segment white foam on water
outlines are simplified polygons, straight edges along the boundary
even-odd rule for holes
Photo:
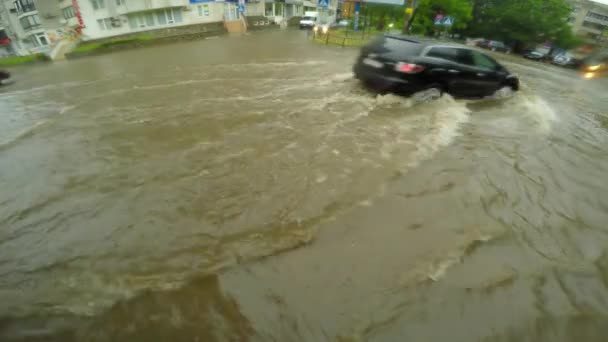
[[[322,60],[311,60],[307,61],[293,61],[277,62],[255,63],[226,64],[217,64],[212,67],[219,67],[238,68],[245,67],[249,68],[254,67],[264,68],[269,67],[281,67],[304,66],[326,65],[329,62]]]
[[[402,108],[407,108],[412,107],[415,103],[413,99],[391,94],[384,95],[377,95],[375,103],[380,106],[385,106],[398,105],[404,107]]]
[[[541,132],[549,132],[555,122],[560,121],[556,113],[546,100],[536,95],[528,96],[524,95],[517,98],[516,107],[522,108],[522,113],[534,121]]]
[[[511,87],[503,87],[498,90],[492,95],[486,98],[496,100],[511,98],[513,95],[514,97],[515,92]]]
[[[325,86],[330,85],[336,83],[344,83],[350,81],[354,79],[354,76],[352,72],[346,72],[344,73],[340,73],[334,74],[326,78],[322,79],[319,83],[319,85]]]
[[[65,106],[60,109],[59,114],[64,114],[69,111],[74,109],[75,107],[76,109],[76,105],[67,105],[69,106]]]
[[[315,110],[322,110],[326,109],[329,105],[333,104],[350,103],[362,105],[366,110],[366,116],[373,109],[376,103],[375,98],[368,96],[363,96],[354,94],[334,93],[333,94],[316,100],[312,103],[310,107]]]
[[[416,167],[421,162],[430,158],[441,148],[449,145],[459,134],[459,129],[462,124],[468,122],[470,112],[467,108],[465,102],[457,101],[445,94],[442,98],[431,103],[420,104],[420,107],[427,106],[420,109],[431,116],[432,123],[427,132],[414,143],[416,150],[407,161],[405,166],[408,168]]]

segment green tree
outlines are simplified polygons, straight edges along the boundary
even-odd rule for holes
[[[469,35],[501,40],[520,45],[531,45],[543,42],[551,41],[566,45],[577,44],[567,20],[571,13],[571,6],[564,0],[473,0],[473,16],[471,24],[466,31]]]
[[[450,29],[462,29],[466,28],[468,23],[472,18],[472,4],[467,0],[419,0],[418,5],[412,19],[412,32],[417,33],[430,34],[439,28],[434,24],[434,19],[437,14],[441,14],[455,18],[454,26]]]

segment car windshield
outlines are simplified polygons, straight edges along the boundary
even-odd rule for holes
[[[308,21],[313,20],[314,22],[315,17],[305,16],[301,18],[301,20],[305,20]]]

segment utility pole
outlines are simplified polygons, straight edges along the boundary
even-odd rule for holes
[[[406,0],[406,5],[404,19],[404,23],[402,32],[405,34],[409,34],[410,28],[411,26],[416,13],[418,4],[418,0]]]

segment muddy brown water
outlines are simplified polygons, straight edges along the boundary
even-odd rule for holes
[[[0,89],[0,341],[605,341],[608,334],[608,90],[607,80],[580,80],[575,72],[504,55],[497,57],[522,79],[523,90],[509,98],[470,101],[447,97],[425,104],[391,95],[376,96],[361,88],[350,72],[357,51],[313,45],[298,31],[278,31],[140,49],[56,64],[14,69],[17,84]]]

